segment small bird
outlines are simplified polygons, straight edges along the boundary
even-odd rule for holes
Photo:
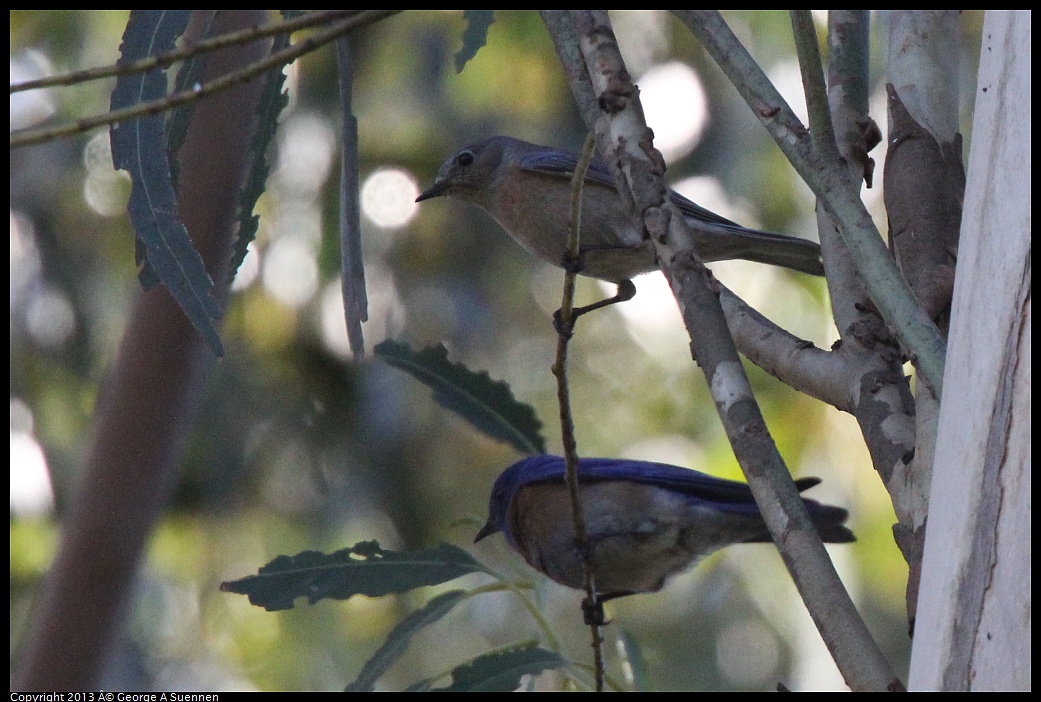
[[[748,485],[668,464],[609,458],[581,458],[578,475],[596,585],[601,601],[626,595],[659,591],[670,577],[694,566],[699,559],[721,548],[738,543],[767,543],[772,541]],[[564,474],[564,458],[551,455],[535,455],[511,465],[496,480],[489,502],[489,519],[475,537],[475,543],[495,532],[502,532],[508,544],[533,567],[564,586],[583,589],[583,571]],[[804,498],[803,502],[823,541],[830,543],[849,543],[856,539],[844,524],[848,511]],[[794,481],[800,492],[821,482],[817,477]]]
[[[495,219],[515,241],[543,260],[563,268],[570,217],[570,180],[577,163],[577,155],[503,136],[494,136],[455,151],[441,166],[434,184],[416,198],[418,202],[441,196],[457,198],[481,207]],[[583,190],[582,224],[578,273],[618,284],[620,294],[625,286],[634,293],[630,278],[659,269],[654,248],[619,196],[610,172],[602,161],[593,158],[588,169]],[[808,240],[749,229],[704,209],[672,190],[669,195],[693,229],[699,253],[705,261],[742,259],[780,266],[815,275],[823,275],[820,245]]]

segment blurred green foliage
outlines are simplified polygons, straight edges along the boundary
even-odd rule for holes
[[[336,342],[338,272],[335,60],[330,49],[306,56],[289,70],[290,99],[267,193],[259,203],[261,269],[251,284],[233,293],[222,333],[227,355],[214,368],[184,461],[179,489],[152,541],[108,688],[337,690],[355,677],[398,620],[433,594],[328,602],[270,614],[218,589],[219,583],[250,573],[276,556],[308,550],[330,551],[375,538],[389,548],[421,549],[442,540],[459,544],[498,569],[537,579],[499,540],[470,546],[495,476],[518,456],[434,404],[426,388],[377,360],[351,365]],[[16,402],[31,413],[29,432],[43,449],[55,493],[55,509],[32,517],[11,510],[11,650],[13,670],[86,444],[94,405],[138,288],[126,202],[129,184],[86,158],[108,138],[101,133],[11,152],[12,284],[10,340],[13,437]],[[496,133],[577,149],[585,135],[549,39],[535,12],[497,12],[486,44],[458,75],[452,66],[465,27],[461,12],[405,12],[355,34],[355,108],[360,130],[362,180],[380,166],[406,169],[425,187],[446,155],[463,143]],[[421,346],[443,342],[454,359],[510,383],[517,398],[536,406],[552,453],[559,450],[550,312],[558,306],[562,275],[527,255],[482,213],[453,202],[433,201],[404,227],[382,228],[364,220],[371,321],[365,328],[368,348],[389,337]],[[623,677],[611,632],[625,631],[640,648],[647,684],[658,689],[772,689],[779,680],[796,689],[837,687],[841,682],[773,549],[744,545],[713,557],[661,592],[610,603],[609,673]],[[741,477],[678,321],[639,325],[612,308],[581,321],[572,346],[571,381],[580,454],[668,460],[726,477]],[[888,530],[894,519],[853,420],[751,370],[766,418],[794,475],[823,477],[817,499],[850,507],[857,544],[832,548],[839,570],[898,672],[905,674],[909,652],[903,602],[906,569]],[[666,13],[614,14],[623,50],[647,66],[669,59],[691,65],[705,85],[710,120],[702,141],[690,156],[670,166],[669,176],[709,175],[765,228],[811,236],[813,203],[757,122],[679,23]],[[382,684],[397,690],[491,649],[539,634],[512,594],[475,597],[419,636]],[[11,11],[11,66],[42,61],[49,73],[114,63],[125,12]],[[719,275],[778,323],[824,347],[832,341],[824,282],[737,264]],[[726,17],[771,75],[789,75],[795,67],[786,12],[730,13]],[[571,659],[588,659],[588,631],[582,626],[578,594],[540,580],[535,594]],[[271,292],[276,247],[295,238],[317,269],[317,283],[308,298],[289,305]],[[46,91],[57,120],[103,112],[112,80]],[[882,75],[885,22],[876,16],[872,78]],[[73,324],[56,333],[47,321],[55,306],[71,311]],[[966,95],[972,95],[976,45],[966,41]],[[301,183],[293,159],[314,164],[315,183]],[[579,286],[580,304],[603,293],[586,279]],[[100,204],[90,180],[104,177],[110,205]],[[979,15],[965,14],[966,35],[979,34]]]

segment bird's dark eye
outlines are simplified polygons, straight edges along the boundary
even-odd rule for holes
[[[460,152],[457,158],[457,162],[460,166],[467,167],[473,163],[475,156],[473,152],[469,150],[465,150]]]

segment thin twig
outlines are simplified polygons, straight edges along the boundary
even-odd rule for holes
[[[119,64],[82,70],[45,77],[11,85],[9,89],[11,94],[18,92],[50,87],[67,86],[110,77],[129,75],[164,67],[200,54],[239,44],[245,44],[274,35],[291,32],[329,22],[337,18],[356,15],[360,10],[326,10],[313,12],[287,21],[263,25],[208,39],[159,55],[126,64]]]
[[[359,27],[366,26],[400,11],[396,10],[368,10],[335,24],[328,29],[301,40],[282,52],[276,53],[244,70],[227,75],[189,90],[178,92],[161,99],[140,104],[132,107],[78,120],[73,123],[58,127],[17,132],[10,136],[10,149],[41,143],[68,136],[102,126],[161,112],[211,95],[248,81],[260,74],[283,66],[350,31]]]
[[[573,302],[576,274],[575,266],[567,266],[565,272],[561,307],[557,315],[558,333],[557,354],[552,370],[557,379],[560,410],[562,441],[565,461],[565,478],[571,503],[577,546],[582,558],[583,572],[583,585],[586,592],[586,611],[596,611],[600,608],[595,581],[595,570],[591,561],[591,549],[583,513],[578,480],[578,459],[567,374],[568,343],[573,331],[575,320]],[[570,230],[565,257],[567,261],[577,263],[579,259],[581,216],[582,184],[594,151],[595,141],[591,133],[587,137],[572,178]],[[603,639],[599,622],[593,618],[588,621],[591,629],[597,692],[603,691],[604,683]]]
[[[472,598],[482,594],[494,592],[508,591],[515,595],[532,618],[544,639],[546,647],[555,652],[563,654],[563,648],[549,621],[545,618],[537,605],[522,590],[535,588],[531,583],[518,583],[513,579],[486,567],[488,574],[495,578],[495,582],[468,591],[464,598]]]
[[[795,43],[805,94],[811,132],[815,143],[835,143],[835,135],[823,73],[823,65],[818,43],[816,29],[811,11],[791,10],[790,15]]]

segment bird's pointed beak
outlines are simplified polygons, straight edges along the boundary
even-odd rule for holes
[[[475,543],[500,530],[497,527],[491,519],[491,517],[486,524],[480,530],[476,535],[473,542]]]
[[[419,202],[443,195],[449,186],[450,181],[446,180],[442,180],[437,182],[418,196],[414,202]]]

